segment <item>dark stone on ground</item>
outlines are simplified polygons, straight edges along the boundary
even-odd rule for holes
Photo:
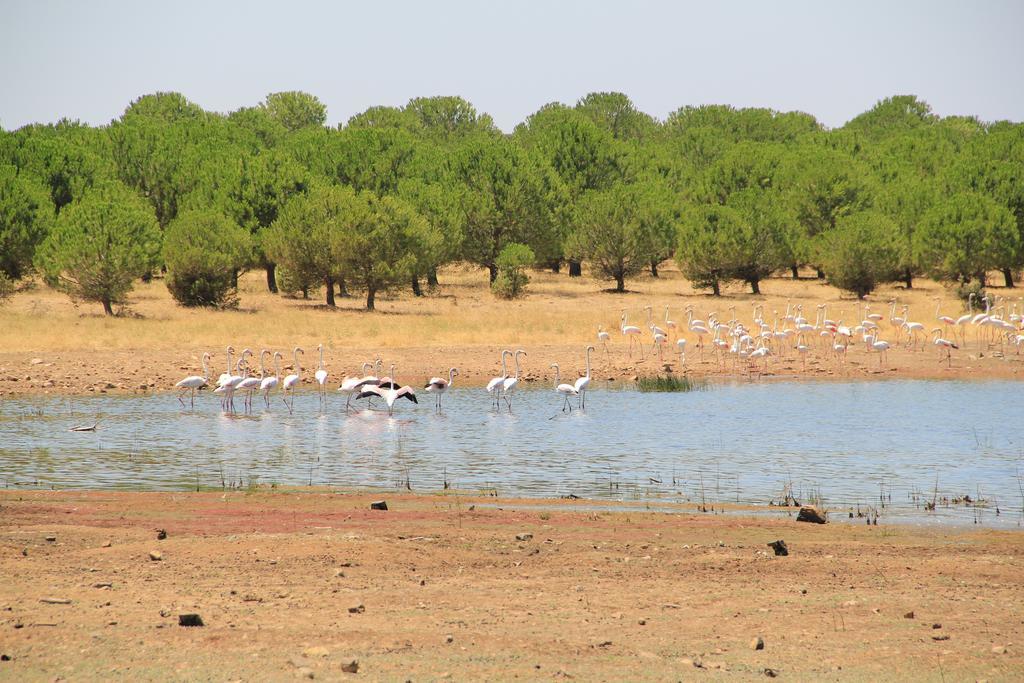
[[[373,510],[380,510],[387,511],[388,507],[386,501],[380,501],[371,502],[370,509]]]
[[[200,627],[205,625],[199,614],[179,614],[179,626],[186,627]]]
[[[766,544],[771,547],[772,547],[776,556],[789,556],[788,548],[784,540],[780,540],[782,539]]]
[[[827,513],[823,512],[812,506],[805,506],[800,508],[796,521],[801,522],[807,522],[821,524],[827,523]]]

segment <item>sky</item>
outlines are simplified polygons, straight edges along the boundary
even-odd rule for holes
[[[32,122],[51,122],[66,117],[96,125],[110,123],[140,94],[177,90],[206,109],[224,112],[259,103],[270,92],[299,89],[317,95],[328,108],[328,124],[340,123],[373,105],[401,105],[416,96],[461,95],[507,131],[549,101],[570,104],[592,91],[624,91],[640,109],[660,119],[684,105],[723,104],[806,111],[831,128],[839,126],[888,95],[915,94],[930,103],[937,115],[975,115],[984,120],[1024,120],[1024,42],[1018,35],[1024,23],[1024,2],[1017,0],[836,0],[574,1],[435,0],[331,2],[93,0],[0,0],[0,127],[10,130]]]

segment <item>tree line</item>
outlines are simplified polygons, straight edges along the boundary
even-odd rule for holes
[[[585,261],[593,274],[624,292],[627,281],[673,257],[689,281],[718,295],[724,283],[744,282],[757,294],[762,280],[778,272],[809,267],[836,286],[862,297],[886,281],[912,286],[918,276],[984,286],[987,272],[1000,271],[1009,287],[1024,265],[1024,124],[939,116],[914,95],[886,98],[839,129],[827,129],[809,114],[717,105],[680,108],[661,121],[642,113],[621,93],[591,93],[572,105],[546,104],[507,134],[461,97],[415,98],[402,107],[372,107],[336,127],[326,127],[326,107],[310,93],[282,92],[228,114],[206,111],[177,92],[140,96],[110,125],[94,127],[67,120],[0,132],[0,297],[32,272],[77,299],[99,302],[109,314],[138,280],[164,271],[169,292],[183,305],[232,306],[239,272],[262,268],[269,290],[306,295],[323,291],[327,305],[355,290],[372,310],[379,292],[404,285],[420,296],[444,264],[464,261],[486,268],[496,296],[517,296],[527,281],[523,268],[549,268],[578,276]]]

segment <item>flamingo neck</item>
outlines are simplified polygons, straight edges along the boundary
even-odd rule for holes
[[[207,356],[204,354],[202,361],[203,371],[203,379],[208,381],[209,375],[207,360]]]
[[[586,376],[589,378],[591,374],[591,350],[588,346],[586,353]]]

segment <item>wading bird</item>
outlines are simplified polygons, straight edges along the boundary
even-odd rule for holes
[[[947,361],[947,367],[951,367],[951,349],[959,349],[959,346],[953,342],[940,337],[942,331],[941,328],[935,328],[931,331],[933,332],[933,344],[940,349],[940,358],[939,362],[941,363],[943,352]]]
[[[297,346],[293,350],[293,374],[286,376],[282,384],[282,400],[288,408],[290,414],[293,413],[294,401],[294,391],[301,378],[301,366],[298,357],[299,353],[304,354],[304,350]],[[291,401],[289,403],[289,397],[291,397]]]
[[[281,353],[276,351],[273,353],[274,369],[274,374],[268,377],[264,377],[261,381],[260,386],[260,391],[263,396],[267,409],[271,408],[269,396],[271,391],[277,387],[280,381],[279,378],[280,374],[279,361],[283,357]],[[261,352],[261,366],[263,362],[263,354],[268,354],[269,352],[265,350]]]
[[[634,341],[640,346],[641,360],[644,360],[643,347],[639,337],[642,333],[640,328],[632,325],[628,325],[626,309],[623,309],[620,321],[620,330],[622,334],[628,336],[630,344],[629,347],[629,356],[632,357],[632,349]]]
[[[512,356],[511,350],[503,350],[501,353],[502,375],[491,379],[486,386],[486,389],[489,394],[492,394],[494,406],[498,408],[500,400],[500,393],[503,387],[504,383],[508,377],[506,359],[506,354]]]
[[[576,380],[574,387],[579,397],[579,405],[581,410],[585,408],[585,396],[591,380],[591,353],[595,348],[592,346],[587,346],[586,351],[586,375]]]
[[[366,374],[368,370],[374,368],[374,363],[362,363],[363,376],[355,377],[345,377],[342,382],[337,391],[347,395],[345,409],[346,413],[349,412],[351,399],[354,394],[358,394],[364,385],[378,381],[376,377]]]
[[[571,413],[572,409],[569,399],[570,396],[578,396],[579,394],[576,388],[572,385],[565,383],[560,383],[559,364],[553,363],[550,367],[555,369],[555,377],[554,381],[555,387],[555,391],[564,397],[562,412],[566,412],[566,408]]]
[[[178,396],[178,400],[184,408],[183,396],[188,392],[191,392],[191,407],[194,408],[194,401],[196,390],[207,385],[209,377],[208,362],[211,357],[210,353],[204,353],[202,358],[203,376],[189,376],[176,383],[175,387],[182,389]]]
[[[325,367],[323,357],[323,343],[318,344],[319,361],[318,368],[314,375],[318,385],[318,390],[321,407],[322,409],[326,401],[326,382],[328,377],[328,373]]]
[[[440,377],[433,377],[429,380],[424,388],[427,392],[435,395],[435,404],[436,412],[441,413],[441,396],[451,387],[454,376],[458,375],[458,369],[453,367],[449,371],[449,376],[447,380]]]
[[[406,398],[414,403],[418,403],[414,390],[409,386],[398,386],[396,382],[392,379],[391,386],[387,387],[376,385],[365,385],[358,398],[369,398],[373,396],[381,397],[385,402],[388,407],[388,415],[393,415],[394,403],[400,398]],[[395,364],[390,365],[390,377],[394,378],[394,372]]]
[[[502,396],[505,400],[508,407],[509,412],[511,412],[511,398],[512,393],[518,384],[521,371],[519,359],[520,355],[526,356],[528,354],[523,350],[520,349],[515,351],[514,357],[515,371],[515,375],[504,380],[502,387]]]

